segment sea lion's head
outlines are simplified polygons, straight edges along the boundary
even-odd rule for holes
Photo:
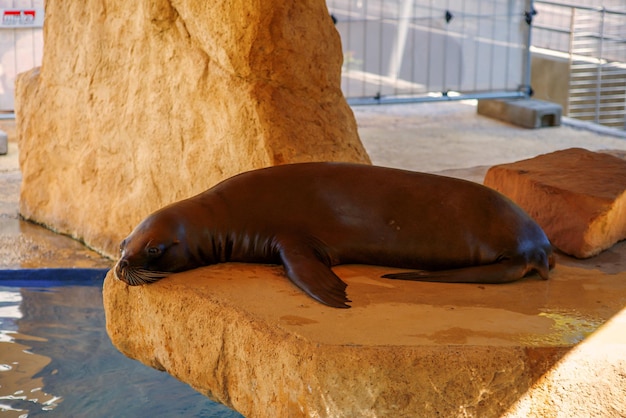
[[[115,267],[115,274],[118,279],[132,286],[151,283],[159,280],[174,272],[192,268],[186,241],[186,229],[183,217],[168,208],[166,208],[152,214],[142,221],[120,245],[120,258]]]

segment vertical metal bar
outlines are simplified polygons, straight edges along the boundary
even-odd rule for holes
[[[383,48],[384,24],[384,9],[383,5],[385,0],[380,0],[379,13],[379,29],[380,33],[379,40],[379,49],[378,53],[379,61],[379,65],[377,71],[378,76],[383,74],[382,66]],[[382,77],[378,77],[378,91],[376,95],[379,99],[383,94],[383,82]]]
[[[474,84],[473,89],[475,92],[478,88],[479,61],[478,58],[480,50],[480,44],[478,40],[480,33],[480,29],[482,26],[482,9],[481,7],[482,1],[478,1],[477,19],[476,28],[476,32],[474,36],[474,40],[476,47],[476,57],[474,60]]]
[[[574,28],[574,18],[573,14],[575,13],[574,10],[576,10],[572,7],[564,6],[562,6],[570,9],[570,20],[569,35],[570,35],[568,39],[570,50],[571,52],[572,40],[572,36]]]
[[[351,92],[352,79],[350,75],[351,69],[351,65],[349,61],[347,66],[346,63],[346,51],[351,55],[352,41],[352,28],[353,22],[351,10],[351,2],[348,2],[347,13],[348,19],[346,23],[346,39],[341,40],[342,45],[343,63],[342,65],[343,67],[342,71],[345,71],[348,75],[346,78],[345,90],[344,95],[350,98]],[[348,56],[348,59],[352,59],[352,56]]]
[[[491,28],[491,47],[489,51],[489,90],[493,90],[493,63],[495,54],[496,42],[495,44],[496,32],[496,25],[493,19],[493,15],[495,15],[495,11],[497,8],[497,0],[492,0],[491,5],[492,9]]]
[[[569,59],[569,82],[568,103],[568,107],[565,113],[568,117],[570,114],[570,106],[572,95],[572,88],[574,76],[574,61],[573,57],[574,53],[574,31],[576,15],[576,10],[574,7],[570,7],[570,16],[569,39],[568,53]]]
[[[462,13],[461,17],[462,21],[462,29],[461,27],[462,39],[461,48],[465,50],[465,45],[467,37],[466,29],[467,17],[466,5],[466,1],[462,1]],[[462,87],[463,75],[463,70],[457,71],[458,76],[457,83],[457,87],[460,91]],[[460,59],[459,66],[463,66],[463,58],[461,55]],[[476,56],[475,59],[476,61]]]
[[[431,91],[430,77],[431,75],[431,48],[432,42],[433,20],[433,0],[429,0],[429,5],[428,30],[427,45],[425,53],[426,58],[425,62],[426,68],[426,80],[425,84],[428,91]]]
[[[446,76],[448,71],[447,64],[447,55],[449,35],[449,27],[451,20],[445,23],[445,29],[443,43],[443,51],[440,52],[443,54],[442,61],[442,69],[441,92],[445,95],[447,95],[448,88],[447,87],[447,78]],[[449,11],[449,0],[446,0],[446,11]],[[445,16],[440,16],[441,19]]]
[[[406,94],[416,94],[417,92],[415,87],[415,83],[413,82],[416,78],[415,73],[416,65],[415,67],[416,59],[416,37],[417,31],[415,27],[411,31],[411,35],[410,41],[408,47],[408,53],[406,58],[410,60],[409,71],[409,79],[412,83],[410,89],[407,90]],[[412,20],[414,26],[418,18],[415,3],[412,12]]]
[[[603,68],[603,63],[602,65],[603,57],[604,31],[606,12],[606,8],[602,7],[601,13],[601,17],[599,39],[598,60],[598,65],[596,73],[596,81],[595,104],[595,117],[594,119],[595,123],[600,123],[601,103],[602,72]]]
[[[524,77],[524,92],[527,97],[529,97],[531,92],[531,75],[532,59],[530,49],[531,44],[532,46],[532,20],[528,27],[527,40],[525,45],[526,51],[525,73],[523,79]],[[532,19],[532,14],[534,9],[534,0],[529,0],[528,5],[529,6],[528,13],[530,13]]]
[[[361,10],[362,30],[362,66],[361,70],[364,72],[368,72],[367,64],[368,52],[369,48],[367,46],[367,35],[369,22],[368,15],[368,0],[363,0],[360,5]],[[361,95],[364,96],[368,93],[368,82],[365,78],[361,78],[361,91],[362,91]],[[354,3],[351,0],[350,3]]]
[[[395,41],[392,48],[388,72],[388,76],[394,80],[398,78],[402,65],[411,14],[414,4],[414,0],[402,0],[399,16],[399,23],[397,29]]]
[[[513,16],[511,7],[511,3],[509,3],[506,12],[506,39],[505,56],[504,83],[505,86],[509,85],[509,74],[510,55],[511,49],[510,45],[511,35],[511,28],[513,21]],[[524,73],[522,73],[522,83],[525,83],[524,78]],[[518,2],[515,2],[517,6]],[[523,61],[525,62],[526,57]]]

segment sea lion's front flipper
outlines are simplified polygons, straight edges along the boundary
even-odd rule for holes
[[[307,244],[295,239],[288,239],[284,240],[279,240],[279,253],[288,278],[297,286],[310,296],[322,303],[332,307],[341,308],[349,308],[347,295],[345,290],[347,286],[339,277],[334,274],[330,268],[328,263],[323,262],[320,257],[320,251]]]

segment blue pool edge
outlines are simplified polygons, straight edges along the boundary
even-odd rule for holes
[[[105,268],[20,268],[18,269],[0,269],[0,286],[15,287],[42,287],[65,286],[74,286],[79,285],[88,286],[101,285],[110,268]]]

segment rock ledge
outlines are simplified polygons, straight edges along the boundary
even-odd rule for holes
[[[114,344],[127,355],[157,369],[165,370],[207,396],[232,407],[248,417],[282,416],[297,417],[320,416],[465,416],[500,417],[509,409],[512,417],[545,416],[546,407],[566,412],[609,411],[612,405],[621,405],[621,394],[626,387],[619,377],[626,369],[626,341],[612,341],[609,355],[605,349],[597,356],[593,350],[570,362],[564,362],[567,351],[622,309],[626,301],[626,272],[613,276],[594,270],[559,265],[549,281],[530,279],[507,285],[458,285],[381,280],[379,276],[390,269],[368,266],[340,266],[334,270],[346,281],[353,308],[346,310],[328,308],[313,301],[288,282],[280,267],[237,264],[222,264],[177,274],[149,286],[128,287],[109,274],[103,289],[108,332]],[[566,376],[541,377],[563,362]],[[524,401],[524,394],[536,387],[544,390]],[[581,401],[572,393],[594,394]],[[601,377],[593,374],[599,366],[604,370]],[[555,394],[549,388],[568,388]]]

